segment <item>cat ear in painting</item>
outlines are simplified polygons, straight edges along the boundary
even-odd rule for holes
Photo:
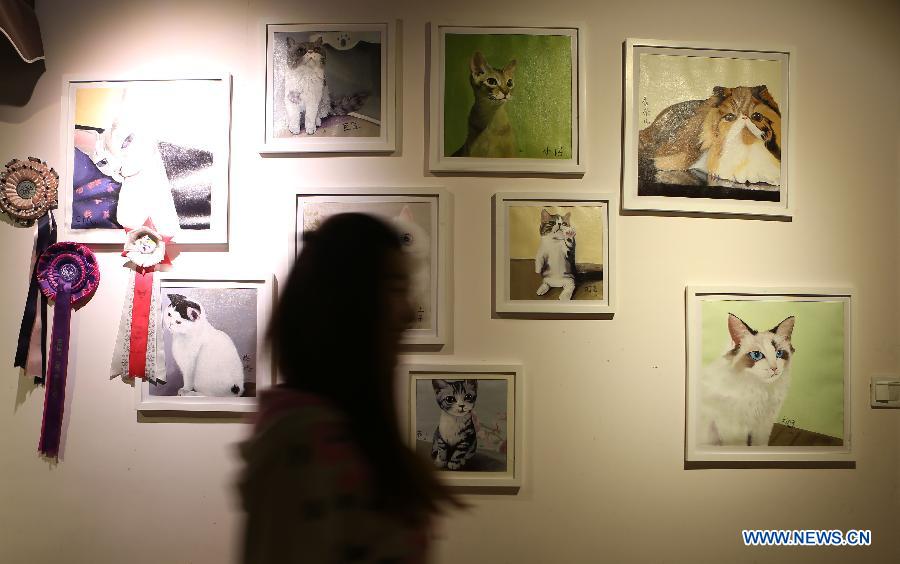
[[[166,294],[172,306],[176,307],[180,304],[186,301],[186,296],[179,294]]]
[[[751,88],[751,92],[752,96],[757,98],[763,102],[766,105],[771,108],[780,116],[780,111],[776,102],[768,90],[766,85],[759,85]]]
[[[550,214],[546,209],[542,209],[541,214],[541,222],[544,223],[548,222],[550,218]]]
[[[431,379],[432,385],[435,392],[439,391],[444,388],[451,386],[446,380],[440,379]]]
[[[476,51],[473,55],[470,61],[470,69],[473,76],[484,74],[486,72],[487,62],[486,60],[480,51]]]
[[[316,47],[321,47],[323,44],[323,38],[324,37],[320,36],[316,39],[315,43]]]
[[[410,222],[414,221],[413,213],[408,205],[404,205],[399,215],[400,219]]]
[[[713,95],[709,98],[715,103],[713,104],[717,106],[722,102],[731,94],[731,90],[732,89],[720,86],[715,86],[713,89]]]
[[[563,217],[563,219],[564,223],[569,224],[570,220],[571,212],[567,212]]]
[[[795,316],[790,316],[782,321],[774,328],[770,331],[773,333],[788,340],[790,340],[795,323]]]
[[[187,310],[188,318],[192,321],[196,321],[200,316],[200,310],[189,306]]]
[[[286,44],[288,49],[292,49],[296,47],[297,43],[297,41],[292,37],[288,36],[286,39]]]
[[[466,385],[471,386],[473,391],[477,393],[478,384],[478,380],[476,379],[467,379],[465,382]]]
[[[735,346],[739,345],[746,336],[758,333],[755,331],[739,318],[733,314],[729,313],[728,322],[728,328],[733,342]]]
[[[505,75],[509,75],[513,74],[516,68],[517,63],[516,59],[512,59],[502,70],[503,74]]]

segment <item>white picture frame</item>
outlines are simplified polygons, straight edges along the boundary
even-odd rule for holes
[[[312,193],[296,193],[292,204],[295,211],[293,239],[294,257],[298,257],[302,247],[302,234],[306,225],[311,221],[319,221],[326,208],[332,208],[334,212],[357,212],[370,213],[390,221],[391,217],[385,213],[402,212],[404,206],[408,204],[417,209],[414,220],[422,224],[424,219],[430,226],[428,281],[432,316],[416,307],[414,327],[405,332],[401,344],[442,348],[448,343],[451,320],[451,276],[450,255],[452,216],[450,196],[446,190],[432,187],[410,188],[385,187],[381,188],[324,188]],[[418,316],[423,315],[428,318],[427,327],[415,327],[423,322]],[[423,204],[428,206],[427,212],[422,211]]]
[[[445,467],[436,469],[442,481],[449,486],[519,488],[523,482],[524,451],[525,391],[524,369],[521,364],[463,363],[409,363],[400,366],[400,372],[406,385],[408,415],[406,436],[411,448],[423,456],[430,457],[430,444],[434,437],[427,433],[433,428],[426,420],[433,422],[440,411],[430,385],[424,385],[417,395],[417,382],[429,381],[435,379],[458,380],[473,379],[495,383],[493,388],[494,396],[506,395],[504,411],[500,413],[485,413],[485,385],[480,385],[475,407],[480,423],[478,442],[484,449],[479,446],[474,457],[461,468],[452,471]],[[481,465],[481,469],[476,471],[466,470],[473,462]],[[428,412],[419,412],[418,403],[427,406]],[[417,430],[417,426],[427,425],[427,429]],[[485,470],[493,465],[499,470]],[[486,458],[477,460],[482,453]]]
[[[585,29],[583,25],[560,26],[523,26],[519,27],[489,26],[462,26],[430,23],[429,108],[429,167],[432,172],[457,173],[520,173],[572,175],[580,176],[585,173],[586,149],[584,130],[586,119],[586,85],[584,57]],[[545,158],[531,157],[492,158],[484,157],[450,157],[452,147],[445,147],[445,90],[446,83],[445,48],[448,35],[502,35],[564,36],[570,39],[571,80],[570,91],[571,95],[570,136],[565,147],[547,146]],[[531,135],[527,137],[529,145],[540,144]],[[464,124],[467,116],[460,114],[460,118]],[[521,149],[523,139],[517,138],[517,142]],[[462,65],[466,61],[457,61]]]
[[[796,52],[792,47],[629,38],[625,42],[624,91],[624,129],[622,194],[623,210],[654,211],[710,215],[767,216],[777,218],[791,218],[796,210],[796,193],[792,183],[793,127],[791,112],[796,80]],[[666,107],[673,108],[675,103],[714,95],[714,85],[729,88],[736,86],[758,86],[767,82],[780,112],[778,150],[780,165],[779,185],[762,182],[763,174],[752,173],[758,181],[735,181],[745,173],[738,172],[729,180],[714,179],[708,175],[708,150],[703,150],[701,159],[681,170],[662,171],[662,178],[649,149],[643,160],[639,159],[639,132],[653,123]],[[645,62],[649,73],[642,84],[642,59],[644,55],[660,55]],[[641,97],[638,92],[646,86],[651,95]],[[763,139],[775,135],[758,129]],[[652,87],[661,90],[653,95]],[[755,170],[763,171],[760,164]]]
[[[313,153],[392,153],[397,149],[397,41],[395,20],[375,22],[324,22],[302,23],[264,22],[262,26],[264,53],[264,102],[265,114],[259,151],[261,155]],[[379,135],[357,136],[308,136],[305,130],[295,134],[287,133],[283,108],[284,104],[278,97],[283,91],[279,61],[283,59],[286,49],[279,41],[281,35],[288,34],[319,34],[327,38],[334,36],[339,43],[343,35],[355,33],[378,33],[380,42],[380,66],[378,103],[373,105],[371,92],[367,92],[366,104],[371,105],[370,111],[351,111],[342,125],[344,131],[367,131],[377,129]],[[331,88],[340,83],[336,79],[331,82]],[[350,72],[341,76],[352,76],[361,74]],[[329,64],[326,56],[326,79]]]
[[[617,201],[615,195],[607,193],[565,193],[542,191],[538,192],[499,192],[494,195],[494,312],[511,318],[517,314],[600,316],[614,315],[616,307],[616,231]],[[536,292],[543,288],[542,276],[536,273],[536,255],[541,244],[540,227],[540,212],[546,208],[563,212],[558,208],[571,208],[583,225],[578,225],[573,217],[570,221],[575,231],[575,254],[576,270],[572,299],[564,300],[559,299],[565,289],[555,285],[539,297]],[[579,263],[579,244],[592,258],[588,263]],[[530,222],[518,212],[512,220],[516,207],[529,214]]]
[[[220,324],[221,330],[231,337],[244,364],[245,375],[252,372],[255,386],[253,397],[208,397],[192,395],[155,395],[150,388],[159,385],[144,379],[136,379],[134,386],[135,410],[145,412],[159,411],[200,412],[250,412],[256,409],[258,393],[274,383],[274,374],[270,355],[265,339],[275,297],[273,293],[273,277],[269,275],[232,272],[220,275],[205,274],[157,273],[154,282],[154,291],[159,295],[160,312],[156,329],[157,371],[166,371],[168,366],[178,368],[170,354],[165,354],[167,337],[163,319],[168,301],[164,296],[171,289],[199,289],[211,294],[229,290],[255,290],[255,297],[245,295],[240,302],[246,307],[255,307],[255,322],[248,333],[246,321],[248,311],[234,311],[243,321],[234,325],[242,327],[242,339],[236,338],[224,324]],[[166,378],[165,386],[175,389],[180,381]],[[243,353],[245,348],[250,349],[253,358],[248,359]]]
[[[90,192],[81,192],[76,202],[76,190],[89,189],[94,182],[106,182],[118,188],[111,208],[101,212],[107,218],[112,208],[118,212],[122,187],[127,179],[120,183],[100,170],[88,155],[76,148],[76,137],[84,139],[80,133],[97,131],[98,140],[117,118],[115,109],[125,104],[123,95],[103,97],[103,90],[110,92],[134,87],[138,91],[156,88],[158,92],[170,92],[163,99],[171,119],[161,126],[158,119],[136,118],[135,123],[147,122],[142,126],[153,130],[147,135],[158,148],[170,141],[169,136],[179,139],[188,138],[203,143],[199,158],[194,147],[181,146],[180,155],[163,157],[164,168],[171,162],[172,175],[184,170],[180,159],[199,159],[193,172],[200,181],[209,184],[208,228],[190,228],[191,206],[206,206],[201,200],[191,201],[189,195],[173,193],[173,201],[179,221],[179,227],[163,234],[175,236],[175,241],[181,244],[216,245],[227,244],[230,172],[230,147],[232,79],[230,74],[216,73],[167,76],[133,75],[104,77],[70,74],[63,76],[61,94],[61,162],[59,238],[89,244],[124,244],[124,231],[112,222],[110,227],[74,228],[75,219],[94,212],[80,200],[90,197]],[[169,101],[168,96],[177,100],[181,92],[191,92],[199,98],[195,104],[186,104],[173,113],[171,107],[179,105]],[[94,97],[85,92],[85,108],[77,108],[78,91],[98,88]],[[168,178],[170,192],[185,182],[183,178]],[[82,175],[95,180],[80,187],[73,186],[73,182]],[[213,164],[207,166],[205,154],[209,154]],[[177,127],[178,131],[167,131],[165,127]],[[84,164],[76,168],[76,158]],[[139,174],[150,174],[150,168]],[[161,222],[156,218],[157,227],[162,227]],[[167,146],[180,146],[177,141]],[[202,87],[210,92],[198,91]]]
[[[690,462],[742,463],[801,462],[831,462],[848,463],[854,460],[852,425],[851,365],[854,291],[849,288],[796,287],[792,288],[723,286],[687,286],[686,291],[686,352],[687,360],[685,461]],[[786,373],[790,377],[786,394],[766,444],[715,444],[706,439],[706,421],[716,419],[704,416],[703,397],[712,397],[702,391],[703,371],[717,370],[711,362],[742,361],[745,351],[732,343],[729,313],[756,334],[777,329],[791,316],[789,335],[791,363]],[[772,339],[772,347],[784,346]],[[816,393],[804,393],[811,388]]]

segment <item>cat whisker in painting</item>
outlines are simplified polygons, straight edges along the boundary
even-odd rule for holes
[[[473,379],[461,380],[453,380],[433,379],[432,384],[436,401],[442,411],[439,423],[433,434],[431,457],[436,467],[452,470],[459,470],[475,455],[477,446],[477,421],[474,410],[478,391],[478,381]]]
[[[781,182],[781,115],[778,104],[765,85],[754,86],[714,87],[711,96],[704,100],[688,100],[671,105],[660,112],[651,124],[639,132],[639,164],[641,178],[666,184],[759,185],[779,186]]]
[[[171,335],[172,342],[171,349],[173,358],[182,375],[183,385],[176,394],[182,396],[240,397],[245,391],[244,367],[233,340],[228,334],[212,326],[202,305],[195,299],[172,293],[168,294],[169,304],[164,313],[163,322],[166,329]]]
[[[541,237],[535,260],[535,273],[542,275],[542,282],[535,292],[539,296],[545,295],[551,288],[563,288],[558,300],[571,300],[576,286],[575,275],[576,271],[575,252],[575,239],[576,233],[570,222],[571,212],[564,215],[552,214],[547,209],[542,209],[539,229]]]
[[[768,331],[756,331],[734,314],[728,314],[727,324],[733,347],[703,369],[700,381],[698,435],[700,444],[719,446],[767,446],[775,423],[790,387],[790,371],[795,351],[791,341],[796,317],[788,317]]]
[[[512,98],[512,93],[515,87],[514,75],[517,64],[515,58],[501,68],[492,67],[481,52],[476,51],[471,58],[469,80],[475,99],[468,117],[468,133],[464,144],[451,155],[455,157],[471,157],[504,158],[517,157],[517,146],[513,129],[505,106]]]

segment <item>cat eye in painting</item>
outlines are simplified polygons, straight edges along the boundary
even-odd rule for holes
[[[851,435],[850,360],[852,291],[845,289],[780,289],[687,287],[686,295],[687,319],[686,461],[727,462],[823,461],[852,462]]]
[[[60,238],[86,243],[123,243],[122,227],[140,227],[149,216],[162,233],[174,236],[177,242],[188,244],[227,244],[229,181],[231,76],[199,76],[185,78],[135,79],[87,79],[67,75],[63,81],[63,174],[59,188],[63,219],[60,223]]]
[[[625,122],[623,158],[623,208],[629,210],[654,210],[680,212],[791,217],[794,207],[789,172],[793,59],[790,49],[758,49],[698,43],[629,39],[625,43]]]
[[[195,411],[242,412],[255,410],[257,391],[273,384],[271,365],[264,344],[265,333],[274,297],[270,276],[194,277],[162,273],[154,281],[155,303],[159,309],[157,326],[150,329],[149,341],[156,349],[156,373],[152,379],[135,381],[135,401],[138,411]]]
[[[395,96],[396,67],[394,23],[348,24],[286,24],[271,23],[264,25],[265,57],[265,121],[261,154],[323,152],[392,152],[396,149],[395,128],[396,100]]]
[[[429,131],[430,169],[436,171],[583,174],[585,154],[582,135],[584,118],[585,85],[582,61],[581,29],[576,27],[460,27],[431,25],[431,43]]]
[[[295,257],[301,250],[303,232],[313,231],[326,219],[334,214],[355,212],[371,214],[382,219],[396,228],[404,254],[409,258],[410,278],[410,296],[414,317],[411,325],[404,335],[402,344],[432,347],[441,347],[447,343],[449,327],[449,278],[446,265],[449,241],[449,198],[443,190],[433,188],[411,189],[384,188],[377,190],[347,189],[321,192],[314,194],[296,194],[294,203],[296,214],[294,241]]]
[[[606,194],[534,193],[497,193],[494,198],[494,237],[495,253],[494,276],[494,311],[501,317],[537,314],[545,316],[586,315],[609,316],[615,312],[615,205],[613,196]]]
[[[518,487],[522,484],[523,440],[523,368],[519,365],[432,365],[412,364],[401,367],[408,383],[408,441],[415,452],[433,466],[443,481],[452,486]]]

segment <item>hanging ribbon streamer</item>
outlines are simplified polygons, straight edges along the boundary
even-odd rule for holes
[[[30,283],[19,331],[14,366],[23,368],[27,376],[43,379],[46,374],[47,355],[46,351],[47,299],[42,295],[38,306],[38,286],[36,278],[37,259],[51,245],[56,242],[57,235],[56,224],[51,211],[57,207],[59,178],[57,173],[40,159],[30,157],[24,161],[15,159],[7,163],[4,170],[0,175],[0,208],[12,218],[17,225],[28,227],[37,221],[38,225],[30,269]]]
[[[165,248],[173,237],[161,235],[149,217],[142,226],[134,229],[126,228],[127,239],[122,255],[128,258],[136,273],[130,284],[123,307],[110,372],[112,378],[120,377],[124,379],[139,378],[156,379],[157,373],[156,319],[158,308],[158,297],[155,289],[153,273],[157,265],[172,265]]]
[[[48,374],[46,380],[44,410],[38,451],[49,457],[57,457],[61,440],[66,388],[71,316],[74,306],[84,304],[93,294],[99,284],[100,270],[95,256],[86,245],[70,242],[61,242],[50,245],[38,260],[36,271],[41,292],[49,299],[54,301],[53,331],[51,337]]]

